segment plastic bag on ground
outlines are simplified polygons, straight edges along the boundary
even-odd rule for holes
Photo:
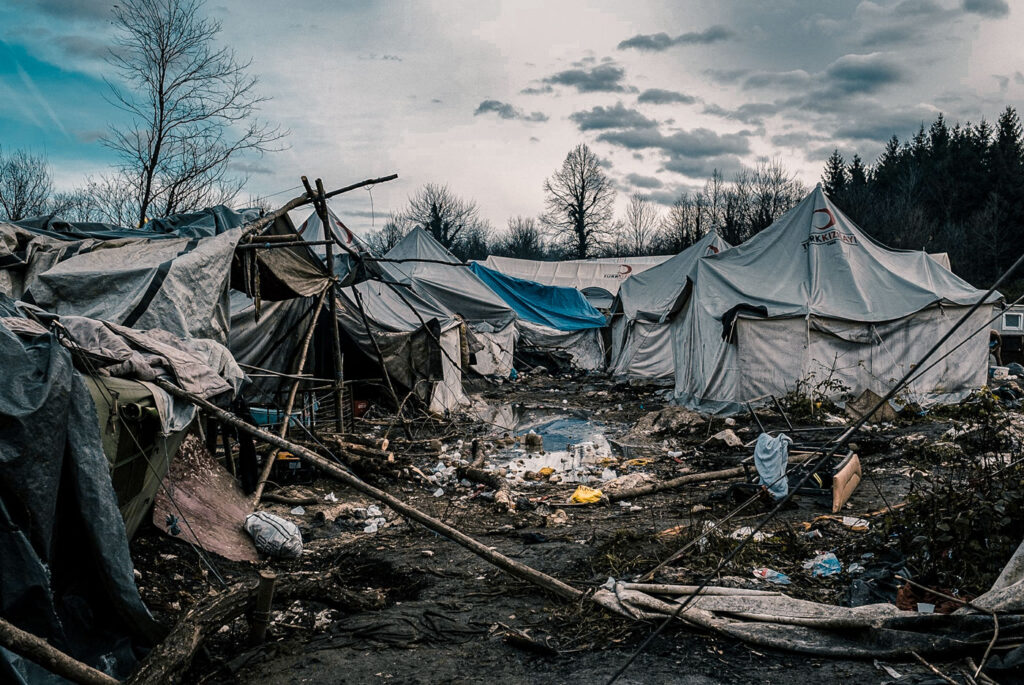
[[[755,466],[759,476],[759,484],[766,486],[775,499],[783,499],[788,493],[788,478],[785,473],[788,465],[788,445],[792,443],[792,439],[783,433],[775,437],[763,432],[758,438],[755,446],[754,459]]]
[[[594,503],[599,501],[604,493],[599,489],[595,489],[580,485],[572,495],[570,500],[575,503]]]
[[[282,518],[264,511],[260,511],[247,516],[244,523],[244,528],[253,538],[257,550],[270,556],[285,558],[296,558],[302,553],[302,540],[300,531],[296,525]]]
[[[821,554],[804,562],[803,568],[810,570],[813,577],[825,577],[833,575],[841,571],[841,564],[834,553]]]

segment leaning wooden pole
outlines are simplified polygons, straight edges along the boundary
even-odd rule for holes
[[[44,640],[26,631],[20,629],[0,617],[0,646],[41,666],[53,673],[74,683],[85,685],[120,685],[120,681],[92,667],[73,658],[52,646]]]
[[[329,285],[321,293],[312,314],[311,320],[303,339],[294,369],[295,378],[292,384],[284,411],[284,416],[279,433],[282,438],[286,436],[299,385],[302,381],[301,377],[304,369],[308,353],[320,312],[323,306],[325,296],[331,290]],[[276,450],[269,454],[258,481],[253,497],[252,504],[254,508],[259,504],[266,483],[270,476],[277,454]]]
[[[309,203],[313,202],[315,196],[307,189],[307,193],[292,199],[273,212],[244,226],[243,240],[260,232],[274,223],[277,219],[282,217],[292,210]],[[326,193],[326,197],[328,198],[360,188],[390,181],[398,178],[398,174],[392,174],[387,176],[366,180]]]
[[[172,395],[189,401],[226,423],[232,425],[281,449],[286,449],[301,459],[363,494],[379,501],[406,518],[410,519],[464,547],[483,559],[514,576],[532,583],[568,600],[576,600],[583,597],[583,592],[561,581],[513,560],[470,537],[455,528],[424,513],[389,494],[364,482],[348,470],[302,446],[248,424],[229,412],[192,393],[186,391],[162,379],[157,379],[155,383]]]

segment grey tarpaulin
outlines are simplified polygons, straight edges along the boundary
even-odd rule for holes
[[[698,261],[692,292],[673,332],[676,399],[685,406],[711,412],[740,411],[743,402],[792,391],[800,381],[813,385],[828,379],[832,386],[818,389],[835,396],[845,388],[857,394],[867,387],[881,395],[984,294],[949,271],[924,252],[892,250],[875,242],[833,204],[819,186],[774,224],[741,245]],[[991,316],[991,304],[980,308],[937,353],[937,359],[980,328],[985,330],[907,388],[913,400],[923,403],[957,399],[986,381],[988,332],[983,325]]]
[[[980,654],[993,637],[994,622],[991,616],[966,606],[950,614],[925,614],[903,611],[891,604],[873,604],[856,607],[842,607],[793,598],[775,591],[751,590],[709,586],[678,615],[682,621],[761,646],[823,656],[891,658],[906,657],[913,651],[923,654],[961,654],[970,649]],[[664,586],[623,583],[610,579],[595,595],[595,600],[609,609],[638,618],[657,618],[672,614],[697,588],[690,586]],[[1024,569],[1015,553],[989,591],[972,600],[972,605],[986,611],[999,612],[999,632],[1015,644],[1024,625]]]
[[[410,286],[419,292],[427,294],[447,310],[462,317],[483,345],[483,349],[478,352],[474,370],[484,375],[507,376],[512,368],[512,359],[517,333],[515,326],[516,315],[513,309],[475,274],[424,230],[416,227],[384,256],[389,259],[410,261],[383,263],[382,268],[391,277]]]
[[[450,313],[425,293],[419,293],[406,285],[393,286],[377,281],[366,281],[352,287],[338,289],[338,322],[349,337],[367,357],[376,362],[376,351],[371,340],[371,334],[379,347],[388,373],[394,381],[415,392],[436,412],[452,411],[469,404],[462,388],[460,361],[459,323]],[[356,299],[357,291],[370,325],[368,332],[360,314]],[[437,336],[441,344],[439,348],[428,328]]]
[[[674,376],[674,360],[671,341],[672,337],[671,319],[680,312],[699,260],[721,253],[731,247],[712,229],[698,242],[671,258],[625,280],[620,287],[613,310],[612,351],[610,370],[613,375],[642,378],[669,379]]]
[[[240,291],[230,290],[231,332],[229,346],[232,355],[238,363],[291,375],[297,354],[296,349],[308,327],[317,298],[302,298],[262,303],[258,319],[254,300]],[[266,402],[273,398],[275,393],[289,389],[293,383],[291,379],[275,375],[261,375],[260,371],[246,369],[253,386],[247,386],[244,392],[250,400]]]
[[[124,527],[102,448],[93,402],[80,376],[73,368],[71,355],[50,332],[23,340],[0,323],[0,367],[5,371],[0,395],[0,615],[19,627],[49,640],[51,644],[78,659],[123,678],[130,671],[144,646],[156,638],[156,627],[136,590]],[[0,681],[46,682],[48,678],[43,670],[0,649]],[[0,296],[0,312],[5,316],[20,316],[10,300]]]

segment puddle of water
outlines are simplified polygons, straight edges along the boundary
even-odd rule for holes
[[[528,471],[537,472],[544,468],[550,468],[565,482],[580,482],[589,483],[614,477],[607,468],[614,465],[611,448],[604,434],[604,426],[592,420],[582,413],[576,414],[557,409],[534,409],[526,410],[514,405],[485,405],[481,404],[474,409],[477,417],[517,437],[533,432],[542,437],[543,452],[527,451],[522,441],[516,446],[499,450],[490,460],[491,464],[505,468],[511,475],[520,477]]]

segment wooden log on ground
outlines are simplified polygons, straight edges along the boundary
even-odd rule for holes
[[[72,682],[84,685],[120,685],[120,681],[88,665],[73,658],[52,646],[40,637],[16,627],[0,617],[0,646],[41,666],[51,672]]]
[[[325,436],[333,440],[337,439],[348,443],[352,443],[380,450],[387,450],[390,443],[389,438],[384,438],[348,433],[324,433]]]
[[[379,459],[390,462],[394,462],[394,453],[389,451],[345,441],[340,438],[334,438],[333,442],[343,451],[354,454],[373,459]]]
[[[515,501],[506,478],[501,474],[470,466],[458,469],[458,477],[477,483],[483,484],[495,491],[495,503],[501,511],[515,512]]]
[[[255,583],[249,581],[236,584],[224,591],[199,603],[176,624],[167,638],[152,650],[128,680],[128,685],[159,685],[178,682],[191,663],[195,653],[204,638],[252,608],[254,601]]]
[[[320,501],[315,497],[289,497],[275,493],[264,493],[261,498],[262,501],[266,501],[279,503],[294,506],[301,506],[317,504]]]
[[[171,394],[189,401],[226,422],[277,447],[288,450],[301,459],[363,494],[384,504],[401,515],[416,522],[463,547],[492,564],[512,575],[547,590],[564,599],[576,601],[584,597],[583,592],[559,580],[505,556],[455,528],[422,512],[384,491],[372,486],[358,478],[350,471],[304,447],[250,425],[229,412],[217,407],[201,397],[186,391],[162,379],[158,379],[154,382]]]
[[[677,488],[688,484],[699,483],[745,476],[746,470],[742,467],[735,467],[716,471],[683,475],[676,478],[635,488],[608,493],[607,497],[610,502],[626,500],[653,494]],[[789,458],[789,464],[799,463],[810,460],[816,454],[798,455]]]
[[[214,596],[204,598],[179,621],[165,640],[153,649],[127,681],[126,685],[177,683],[188,669],[196,652],[204,639],[235,619],[256,609],[257,585],[254,581],[243,581]],[[317,601],[350,613],[380,609],[386,606],[387,598],[382,594],[355,592],[342,586],[334,576],[300,573],[277,576],[273,598],[279,606],[297,600]],[[107,676],[107,681],[75,681],[111,685],[118,685],[119,681]]]

